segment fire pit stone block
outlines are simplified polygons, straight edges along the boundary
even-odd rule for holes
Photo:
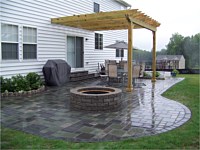
[[[81,87],[75,88],[70,90],[70,105],[71,109],[79,110],[84,111],[91,111],[95,112],[104,111],[116,111],[120,109],[122,105],[122,100],[121,98],[122,94],[122,90],[117,88],[109,87],[100,87],[96,86],[94,87]]]

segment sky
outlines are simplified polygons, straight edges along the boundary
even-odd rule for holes
[[[189,36],[196,35],[194,34],[200,33],[200,0],[124,0],[127,2],[132,5],[132,9],[138,9],[147,15],[154,19],[160,23],[161,23],[161,26],[157,28],[157,51],[159,51],[164,48],[166,48],[166,46],[169,42],[170,39],[174,33],[178,33],[184,36],[184,37]],[[151,51],[152,47],[153,36],[151,31],[146,29],[137,29],[133,30],[133,45],[138,48],[141,49]]]

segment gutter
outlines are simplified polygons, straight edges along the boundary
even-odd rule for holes
[[[117,2],[127,7],[131,7],[131,5],[123,0],[114,0]]]

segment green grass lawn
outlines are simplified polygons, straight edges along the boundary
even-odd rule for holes
[[[57,140],[50,140],[28,134],[21,132],[5,128],[1,128],[1,149],[162,149],[199,149],[199,116],[199,81],[200,75],[179,75],[179,77],[185,77],[185,80],[177,84],[164,93],[163,92],[163,96],[172,99],[176,100],[189,107],[192,112],[192,117],[189,122],[178,128],[174,130],[158,135],[129,140],[122,141],[116,142],[110,142],[88,143],[74,143]]]

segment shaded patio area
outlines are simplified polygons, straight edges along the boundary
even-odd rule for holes
[[[128,53],[127,57],[128,67],[127,76],[128,80],[127,85],[127,91],[131,92],[133,90],[132,79],[132,61],[133,37],[133,29],[139,29],[143,28],[151,31],[153,35],[153,39],[152,58],[152,82],[156,82],[156,33],[157,29],[160,25],[160,23],[149,16],[143,13],[137,9],[132,9],[128,10],[119,10],[115,11],[105,12],[86,14],[77,15],[60,17],[56,18],[51,18],[51,23],[53,24],[57,24],[65,26],[73,27],[74,28],[78,28],[95,32],[95,31],[116,30],[128,30]]]
[[[48,87],[46,92],[28,97],[23,97],[3,98],[1,105],[1,122],[2,126],[18,130],[51,139],[60,139],[69,141],[80,142],[112,141],[154,135],[168,131],[178,127],[185,123],[191,117],[191,113],[189,109],[180,103],[162,97],[161,94],[173,85],[184,79],[178,78],[170,78],[168,79],[153,83],[149,80],[140,81],[147,85],[140,88],[135,88],[133,92],[126,92],[126,88],[122,88],[123,92],[122,96],[123,102],[123,109],[119,111],[111,112],[96,113],[76,111],[70,110],[69,98],[70,100],[69,92],[71,88],[82,86],[91,86],[102,85],[101,80],[90,80],[82,82],[73,83],[69,83],[61,87],[57,88]]]

